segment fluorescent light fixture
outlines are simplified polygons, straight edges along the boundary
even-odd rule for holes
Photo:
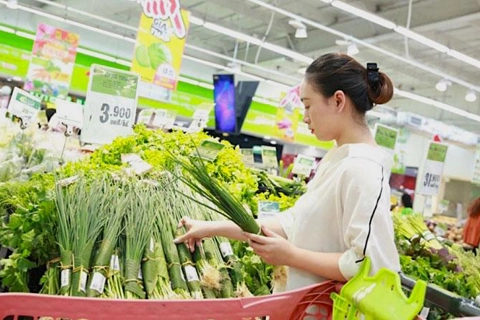
[[[23,11],[29,12],[33,14],[38,15],[54,20],[62,22],[66,21],[65,20],[65,18],[42,11],[19,5],[18,8],[19,9]]]
[[[199,82],[198,85],[198,86],[206,88],[212,90],[214,89],[214,86],[211,84],[203,82]]]
[[[262,41],[261,40],[251,36],[232,30],[209,22],[205,22],[203,26],[208,29],[230,36],[239,40],[245,41],[257,45],[261,45]]]
[[[392,22],[376,15],[355,7],[348,4],[342,1],[341,1],[336,0],[331,3],[333,6],[350,13],[370,21],[374,23],[384,27],[388,29],[394,29],[396,25]]]
[[[469,90],[466,95],[465,98],[466,101],[471,102],[475,102],[477,98],[476,94],[473,90]]]
[[[304,55],[285,48],[280,46],[265,42],[262,46],[264,48],[275,52],[289,57],[295,60],[309,64],[313,62],[315,60]]]
[[[436,89],[441,92],[445,92],[447,90],[448,84],[447,80],[443,79],[441,79],[435,86]]]
[[[356,44],[354,43],[352,43],[348,45],[347,50],[347,54],[351,56],[355,55],[359,53],[359,50]]]
[[[179,76],[178,79],[180,81],[194,85],[198,85],[199,83],[199,81],[185,77],[181,76]]]
[[[434,49],[443,53],[447,52],[449,50],[448,47],[428,38],[419,34],[415,32],[400,26],[396,26],[394,30],[398,33],[399,33],[409,38]]]
[[[468,56],[455,50],[450,49],[450,50],[447,51],[447,54],[461,61],[465,62],[474,66],[478,68],[480,68],[480,61],[471,57]]]
[[[116,58],[118,59],[115,59],[115,61],[117,64],[124,65],[124,66],[131,67],[132,63],[131,62],[126,60],[120,59]]]
[[[300,28],[296,29],[295,36],[295,38],[307,38],[308,36],[306,27],[304,28]]]
[[[78,47],[76,51],[79,53],[91,56],[97,58],[112,62],[116,62],[117,60],[117,59],[111,56],[101,53],[96,52],[91,50]]]
[[[423,103],[429,105],[434,106],[438,108],[449,112],[475,121],[480,122],[480,115],[474,114],[461,109],[444,103],[428,98],[412,93],[395,88],[395,94],[403,97]]]
[[[1,31],[13,34],[15,33],[15,29],[7,27],[0,25],[0,31]]]
[[[204,25],[205,21],[203,19],[190,15],[189,20],[189,22],[196,25],[200,25],[200,26]]]
[[[275,105],[275,102],[262,98],[258,97],[253,97],[252,99],[253,101],[269,105]]]
[[[75,21],[68,19],[64,19],[64,23],[65,22],[71,25],[75,26],[94,32],[109,36],[115,38],[119,39],[123,39],[125,37],[124,36],[119,34],[108,31],[95,27],[91,26]]]
[[[22,31],[18,31],[18,30],[14,33],[17,35],[21,37],[33,40],[35,40],[36,36],[33,34],[27,33]]]
[[[10,9],[17,9],[18,7],[18,1],[16,0],[8,0],[7,4],[5,5]]]

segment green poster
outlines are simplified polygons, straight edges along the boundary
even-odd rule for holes
[[[138,76],[130,73],[130,74],[120,70],[117,71],[111,68],[107,68],[100,66],[95,66],[93,69],[91,91],[103,94],[122,97],[130,99],[136,99],[137,88],[138,84]]]
[[[448,146],[446,145],[433,142],[431,142],[429,148],[427,158],[429,160],[440,162],[445,162],[446,154],[447,154]]]
[[[398,130],[384,125],[378,124],[376,124],[375,136],[375,140],[378,145],[386,148],[391,150],[395,150],[395,147],[397,139],[398,134]]]

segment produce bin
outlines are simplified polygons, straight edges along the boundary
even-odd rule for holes
[[[267,316],[272,320],[316,319],[321,320],[331,319],[333,303],[329,295],[340,288],[340,284],[330,281],[289,292],[259,297],[228,299],[196,300],[116,300],[93,298],[81,298],[19,293],[10,293],[0,294],[0,320],[36,320],[42,317],[58,318],[76,320],[84,319],[93,320],[133,320],[141,319],[184,320],[188,319],[209,320],[237,320],[261,318]]]

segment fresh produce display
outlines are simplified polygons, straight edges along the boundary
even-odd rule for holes
[[[242,243],[234,243],[234,249],[228,249],[229,241],[225,239],[214,239],[205,241],[203,251],[192,253],[178,250],[178,258],[165,254],[166,265],[192,264],[201,266],[197,270],[200,281],[201,290],[195,290],[187,285],[188,293],[179,283],[176,287],[166,288],[164,284],[171,281],[170,269],[168,279],[164,268],[150,262],[157,261],[159,252],[172,252],[172,243],[166,237],[173,239],[177,230],[173,223],[181,218],[181,213],[192,216],[197,211],[205,219],[222,219],[217,213],[203,207],[179,194],[177,190],[191,190],[177,188],[171,198],[197,206],[193,209],[180,208],[165,215],[171,217],[167,220],[157,217],[160,222],[150,230],[146,248],[140,250],[145,239],[138,239],[138,232],[134,234],[135,246],[127,235],[129,228],[137,230],[142,226],[127,224],[129,205],[135,206],[136,213],[152,206],[148,201],[138,202],[145,196],[126,196],[128,186],[113,185],[112,179],[136,179],[153,186],[158,194],[166,193],[160,182],[172,171],[178,177],[177,161],[171,156],[186,157],[193,155],[200,142],[211,138],[204,133],[188,134],[176,132],[151,131],[139,125],[132,136],[117,139],[111,144],[100,148],[87,158],[65,164],[54,173],[36,174],[26,181],[11,181],[0,186],[0,218],[3,224],[0,235],[0,244],[10,249],[10,255],[2,261],[0,276],[4,290],[16,291],[126,298],[139,298],[192,297],[198,297],[223,296],[265,294],[270,292],[272,285],[272,267],[265,264]],[[236,201],[256,212],[257,200],[262,199],[279,199],[283,210],[293,204],[300,192],[291,198],[280,192],[278,188],[258,190],[258,177],[243,165],[240,153],[227,142],[222,142],[226,146],[218,155],[214,161],[206,162],[204,168],[212,178],[219,182]],[[137,177],[129,164],[122,163],[122,155],[137,154],[153,168]],[[133,274],[139,263],[139,254],[143,270],[156,270],[155,276],[149,277],[140,285],[141,279],[133,278]],[[70,218],[82,221],[77,231],[64,229]],[[89,287],[97,286],[101,278],[105,279],[103,294]],[[283,188],[300,190],[302,186],[292,181],[293,189],[284,181]],[[116,252],[116,268],[111,267],[111,250]],[[83,238],[78,238],[74,241],[69,237],[75,232],[81,233]],[[108,188],[113,188],[108,192],[92,192],[97,188]],[[61,286],[67,278],[72,282],[69,286]],[[90,218],[91,214],[97,214],[96,224]],[[81,187],[82,192],[66,192]],[[164,203],[163,207],[178,208],[173,205]],[[191,193],[191,197],[198,198],[198,194]],[[60,178],[61,184],[53,183]],[[157,201],[168,201],[160,199],[153,197]],[[78,206],[78,212],[71,211]],[[72,201],[76,205],[66,205]],[[150,222],[156,220],[150,216]],[[224,256],[225,249],[229,254]],[[125,283],[128,279],[128,290]]]

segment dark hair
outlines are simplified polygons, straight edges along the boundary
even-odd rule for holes
[[[406,193],[403,193],[401,197],[401,200],[403,207],[408,208],[412,208],[413,206],[412,199],[410,195]]]
[[[479,216],[480,214],[480,198],[477,198],[472,202],[468,208],[468,212],[469,216],[474,217]]]
[[[377,104],[383,104],[388,102],[392,98],[394,88],[392,83],[388,76],[382,72],[378,72],[376,64],[372,64],[374,68],[368,76],[367,68],[363,66],[357,61],[348,55],[339,53],[330,53],[321,56],[311,63],[306,72],[306,79],[317,91],[326,97],[331,97],[337,90],[341,90],[352,100],[355,107],[358,112],[363,115]]]

